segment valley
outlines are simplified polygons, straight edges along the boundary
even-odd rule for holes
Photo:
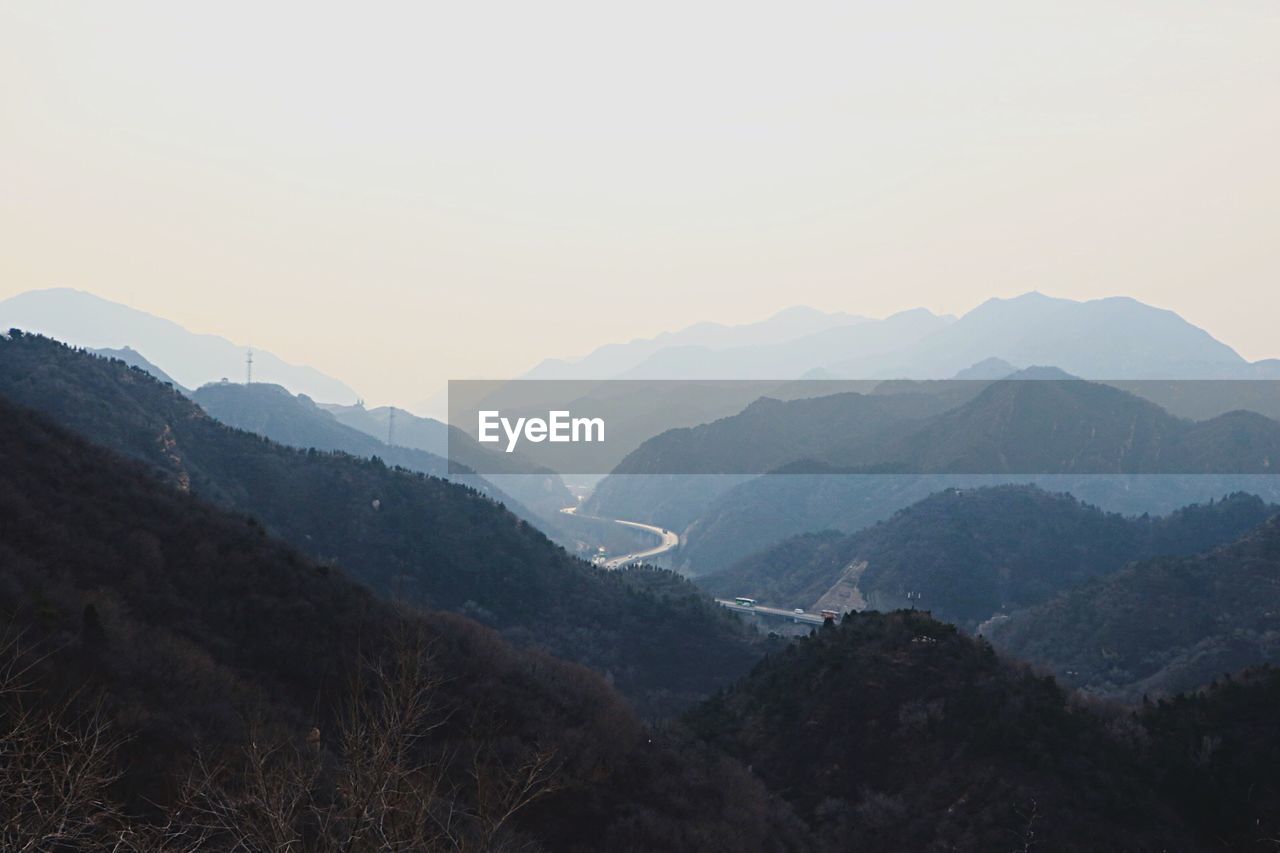
[[[1178,415],[1144,395],[1142,385],[1083,381],[1046,366],[1024,371],[988,359],[989,378],[805,386],[813,393],[751,399],[737,413],[655,434],[591,488],[522,454],[490,450],[455,427],[396,408],[316,402],[277,383],[216,381],[188,389],[135,349],[92,353],[15,329],[0,340],[0,603],[24,644],[0,645],[0,735],[32,737],[16,700],[32,683],[51,731],[83,718],[123,734],[91,752],[96,767],[119,767],[74,805],[79,837],[125,850],[267,849],[252,774],[308,806],[281,826],[328,843],[358,830],[400,849],[986,850],[1012,840],[1052,839],[1051,849],[1250,849],[1256,832],[1280,831],[1280,792],[1271,776],[1280,738],[1270,714],[1280,661],[1280,498],[1268,460],[1280,457],[1280,423],[1231,401],[1272,411],[1266,382],[1221,388],[1160,382],[1160,400],[1200,417]],[[34,776],[5,775],[0,782],[55,801],[61,764]],[[356,783],[396,786],[398,799],[360,800]],[[842,321],[817,333],[829,342],[867,323]],[[362,765],[371,748],[399,751],[397,761]],[[415,704],[406,718],[385,715],[408,696]],[[193,810],[217,808],[218,821],[192,822]]]

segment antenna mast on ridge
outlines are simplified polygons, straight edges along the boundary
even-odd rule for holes
[[[253,355],[252,350],[246,350],[246,385],[247,385],[252,383],[252,375]]]
[[[396,410],[394,406],[391,406],[389,412],[387,442],[386,442],[388,446],[394,446],[395,424],[395,418]]]

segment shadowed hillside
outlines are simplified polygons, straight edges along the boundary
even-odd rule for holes
[[[724,571],[699,578],[698,584],[719,596],[748,595],[772,606],[845,609],[855,606],[889,611],[907,604],[907,592],[921,594],[921,603],[939,617],[972,630],[992,616],[1036,604],[1091,578],[1115,572],[1132,560],[1171,554],[1192,554],[1232,541],[1278,510],[1252,495],[1237,494],[1220,501],[1190,506],[1164,517],[1127,517],[1102,511],[1066,495],[1047,493],[1031,485],[944,490],[897,513],[892,518],[847,537],[830,532],[796,537],[746,559]]]
[[[1280,660],[1280,516],[1274,516],[1236,541],[1200,555],[1158,557],[1130,565],[1120,572],[1095,580],[989,626],[991,640],[1010,654],[1054,668],[1067,684],[1134,701],[1145,693],[1162,694],[1195,688],[1218,676],[1250,665]]]
[[[799,849],[805,834],[742,768],[688,744],[677,744],[644,728],[597,674],[536,651],[516,651],[487,629],[456,615],[401,610],[269,536],[253,518],[221,511],[157,478],[153,469],[90,445],[0,398],[0,743],[0,837],[6,849],[236,850],[289,848],[314,850],[601,849]],[[59,824],[66,803],[79,804]],[[62,725],[45,735],[45,719]]]
[[[1076,851],[1202,850],[1273,851],[1280,833],[1280,788],[1274,770],[1280,758],[1280,729],[1274,722],[1280,696],[1280,670],[1255,670],[1218,683],[1201,692],[1131,708],[1071,700],[1053,681],[996,655],[985,641],[968,638],[920,610],[850,615],[762,662],[741,682],[686,715],[687,723],[705,739],[750,763],[753,772],[808,819],[821,842],[839,850]]]
[[[688,723],[705,739],[747,762],[765,783],[788,799],[823,838],[838,839],[841,849],[896,850],[1021,850],[1028,841],[1055,851],[1188,849],[1188,835],[1177,814],[1150,793],[1151,777],[1098,717],[1073,707],[1053,681],[999,660],[991,648],[916,610],[890,613],[854,614],[762,662],[748,677],[687,715]]]
[[[772,464],[788,454],[792,462],[775,466],[771,473],[700,496],[700,505],[680,517],[686,537],[677,560],[694,574],[710,573],[793,535],[830,529],[853,532],[944,488],[1033,481],[1048,489],[1067,492],[1109,510],[1134,514],[1162,512],[1234,491],[1247,491],[1280,501],[1280,484],[1272,460],[1280,459],[1280,423],[1250,411],[1231,411],[1200,422],[1178,418],[1148,401],[1112,386],[1076,380],[944,383],[978,392],[973,398],[938,414],[879,425],[871,415],[856,415],[857,429],[839,428],[840,416],[831,410],[816,422],[805,413],[820,401],[776,403],[770,423],[752,429],[747,426],[760,418],[749,410],[705,428],[715,431],[719,471],[757,470],[741,461],[761,459]],[[635,470],[678,470],[707,438],[696,439],[691,431],[674,431],[647,442],[626,460]],[[627,507],[632,494],[647,495],[647,477],[612,477],[601,483],[599,505]],[[858,395],[838,395],[848,398],[852,418],[864,404]],[[936,391],[935,383],[918,383],[921,395]],[[666,506],[680,506],[679,493],[666,496]],[[793,433],[813,440],[792,443],[786,438]],[[954,394],[939,403],[955,404]]]
[[[405,602],[464,613],[490,625],[521,645],[535,645],[606,673],[645,713],[666,714],[744,672],[759,653],[747,630],[687,582],[658,596],[647,589],[651,581],[667,584],[647,568],[612,574],[570,557],[534,528],[470,489],[435,478],[391,469],[379,460],[291,449],[218,423],[190,401],[145,374],[35,336],[16,334],[0,341],[0,394],[32,407],[101,444],[150,463],[179,488],[262,520],[269,530],[318,560],[340,566],[352,577]]]

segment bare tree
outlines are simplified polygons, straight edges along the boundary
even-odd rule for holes
[[[250,724],[244,748],[212,759],[197,749],[161,821],[129,821],[108,794],[119,775],[121,740],[106,722],[101,704],[77,703],[88,710],[75,713],[72,699],[53,709],[29,700],[33,667],[13,640],[0,641],[0,848],[5,851],[106,850],[115,853],[184,853],[209,850],[242,853],[373,853],[513,851],[528,847],[513,828],[515,815],[554,789],[555,757],[551,750],[480,736],[478,724],[455,726],[449,738],[431,736],[451,721],[427,645],[421,634],[401,634],[382,656],[362,659],[340,700],[331,738],[317,727],[283,736],[258,723]]]
[[[122,742],[107,723],[100,703],[87,703],[84,711],[75,711],[77,696],[51,707],[32,701],[35,689],[32,673],[42,659],[29,656],[21,646],[20,635],[6,634],[0,641],[0,849],[7,851],[41,851],[59,849],[103,849],[109,847],[108,836],[120,815],[108,792],[118,776],[116,753]]]
[[[474,785],[474,806],[472,812],[477,839],[477,850],[492,851],[518,849],[518,843],[509,832],[509,825],[515,815],[540,798],[554,791],[554,751],[543,749],[521,750],[514,758],[504,761],[492,746],[480,746],[474,751],[470,775]]]
[[[428,737],[451,719],[439,701],[442,682],[434,673],[427,645],[419,635],[399,636],[385,656],[364,660],[351,680],[337,719],[337,729],[330,742],[317,727],[300,737],[267,745],[261,735],[253,737],[234,767],[196,760],[166,828],[166,843],[182,849],[222,849],[238,851],[301,851],[357,853],[364,851],[495,851],[516,848],[509,822],[517,812],[552,789],[552,752],[522,749],[514,759],[502,762],[490,746],[475,747],[465,774],[458,768],[459,747],[432,747]]]
[[[1015,833],[1021,846],[1015,849],[1015,853],[1030,853],[1039,842],[1036,836],[1035,824],[1039,818],[1038,801],[1033,797],[1030,803],[1030,808],[1026,810],[1017,807],[1014,812],[1023,823],[1019,831]]]

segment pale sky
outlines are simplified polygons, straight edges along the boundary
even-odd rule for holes
[[[31,288],[73,286],[312,365],[349,383],[373,402],[413,403],[438,390],[447,378],[513,376],[539,361],[706,320],[747,323],[796,303],[875,316],[918,305],[958,314],[987,298],[1036,290],[1073,299],[1122,294],[1177,311],[1253,359],[1280,355],[1280,4],[1270,0],[1111,0],[720,2],[179,3],[0,1],[0,299]]]

